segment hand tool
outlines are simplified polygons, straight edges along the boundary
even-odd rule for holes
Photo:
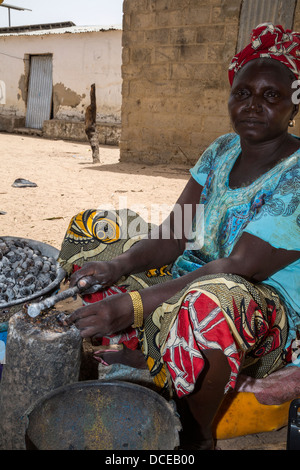
[[[87,276],[79,280],[80,283],[83,279],[86,283],[85,287],[79,287],[78,284],[75,286],[67,289],[45,299],[37,303],[34,303],[27,305],[27,312],[29,316],[33,318],[39,315],[43,311],[47,310],[54,306],[58,302],[66,299],[71,297],[75,297],[79,293],[90,294],[98,291],[102,289],[103,285],[95,282],[95,278],[91,276]]]

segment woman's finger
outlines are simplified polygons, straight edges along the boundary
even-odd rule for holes
[[[67,317],[66,321],[68,325],[79,321],[80,319],[88,317],[95,316],[96,314],[88,308],[90,307],[88,306],[84,307],[80,307],[79,309],[77,309]],[[92,304],[93,307],[96,304]]]
[[[75,287],[73,286],[78,285],[78,282],[84,277],[86,277],[94,274],[94,273],[91,269],[87,269],[83,268],[73,273],[70,278],[70,287]]]

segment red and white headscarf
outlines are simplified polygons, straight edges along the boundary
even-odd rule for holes
[[[271,58],[279,61],[288,67],[294,74],[298,81],[300,78],[300,33],[289,30],[284,30],[282,26],[269,23],[264,23],[259,25],[252,31],[251,42],[244,49],[234,56],[229,67],[229,79],[231,86],[235,75],[245,64],[251,60],[258,58]]]

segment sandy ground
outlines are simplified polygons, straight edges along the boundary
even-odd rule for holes
[[[119,162],[119,151],[117,147],[104,146],[100,148],[101,164],[93,164],[89,144],[56,140],[48,140],[38,137],[0,133],[1,152],[0,157],[1,166],[0,211],[6,213],[0,215],[0,236],[15,236],[34,239],[51,245],[59,249],[67,227],[71,217],[84,209],[113,207],[117,209],[125,207],[138,210],[147,220],[151,219],[153,205],[162,203],[161,212],[165,214],[177,199],[189,178],[188,167],[181,166],[171,167],[166,165],[152,166]],[[16,188],[11,185],[18,177],[36,183],[37,187]]]

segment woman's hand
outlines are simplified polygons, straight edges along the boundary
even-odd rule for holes
[[[82,268],[74,273],[70,278],[70,288],[76,285],[82,290],[86,287],[90,287],[92,283],[93,284],[100,284],[103,288],[107,288],[117,282],[121,276],[119,272],[118,265],[116,262],[108,261],[101,261],[97,262],[89,262],[85,264]],[[86,285],[85,277],[89,277],[90,282]]]
[[[79,330],[82,337],[104,336],[113,334],[125,329],[134,323],[133,307],[130,295],[126,293],[124,294],[118,294],[110,296],[102,300],[80,308],[70,314],[66,320],[67,325],[74,323]]]

